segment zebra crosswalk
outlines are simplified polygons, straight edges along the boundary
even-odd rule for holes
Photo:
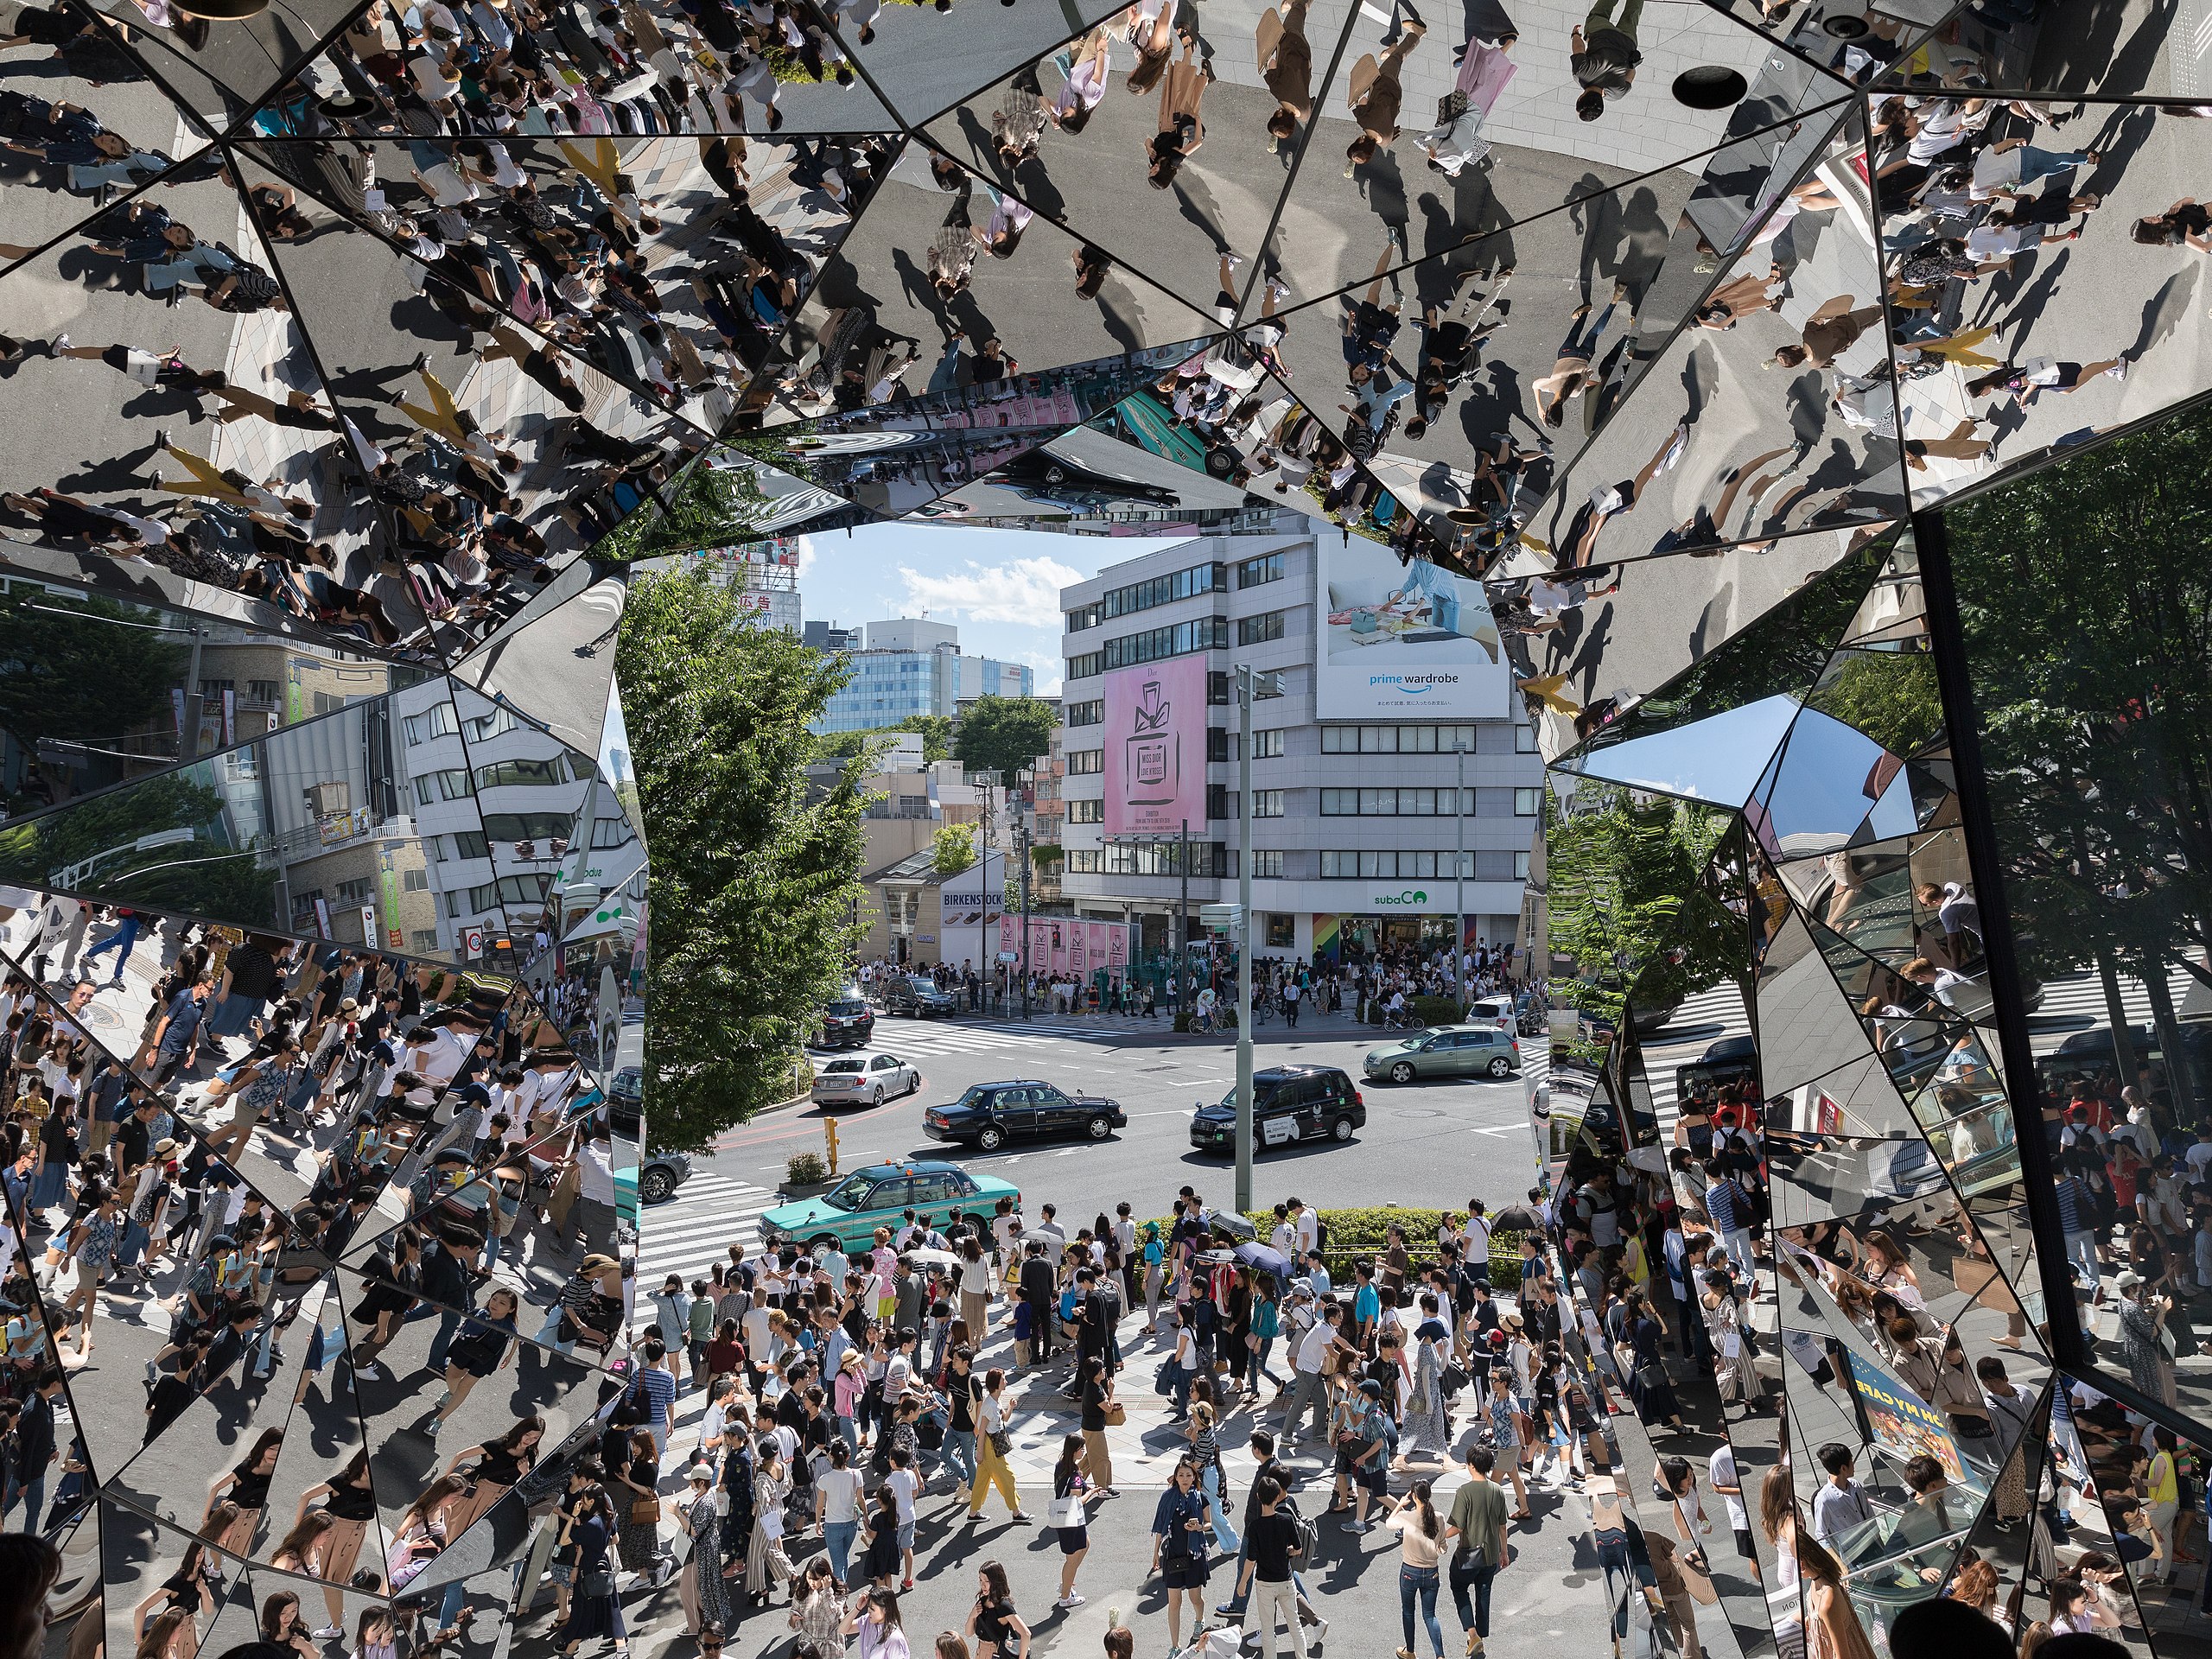
[[[1087,1023],[1073,1021],[1033,1022],[1019,1026],[899,1019],[879,1014],[869,1052],[892,1054],[902,1058],[938,1054],[1009,1051],[1046,1046],[1068,1039],[1115,1045],[1156,1038],[1167,1028],[1164,1021],[1127,1023],[1122,1021]]]
[[[2093,1027],[2108,1027],[2110,1023],[2101,976],[2092,969],[2043,982],[2040,1002],[2030,1018],[2031,1046],[2039,1052],[2056,1049],[2069,1034]],[[2118,980],[2124,1013],[2130,1026],[2150,1026],[2153,1018],[2148,987],[2135,976],[2121,974]],[[2205,995],[2196,977],[2177,967],[2169,972],[2168,990],[2174,1007],[2178,1010],[2195,990],[2201,1003]]]
[[[673,1273],[688,1285],[728,1259],[728,1245],[741,1242],[750,1254],[760,1243],[759,1217],[782,1202],[773,1190],[746,1181],[704,1171],[691,1175],[668,1202],[645,1207],[640,1214],[636,1281],[643,1291],[656,1289]]]

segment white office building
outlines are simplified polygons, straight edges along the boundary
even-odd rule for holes
[[[1190,906],[1236,897],[1237,796],[1236,666],[1280,671],[1282,696],[1255,702],[1253,885],[1255,948],[1262,954],[1341,960],[1348,949],[1449,941],[1457,909],[1463,939],[1500,945],[1516,935],[1543,776],[1480,585],[1425,563],[1403,566],[1389,549],[1285,515],[1295,532],[1207,535],[1107,569],[1064,590],[1063,895],[1078,915],[1138,923],[1141,961],[1167,950],[1183,885],[1179,851],[1187,823]]]

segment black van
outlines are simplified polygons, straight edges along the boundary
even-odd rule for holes
[[[1366,1122],[1363,1098],[1345,1071],[1335,1068],[1286,1065],[1259,1071],[1254,1076],[1255,1153],[1274,1146],[1322,1141],[1348,1141]],[[1233,1087],[1220,1103],[1199,1106],[1191,1125],[1191,1141],[1195,1149],[1235,1154],[1237,1103]]]

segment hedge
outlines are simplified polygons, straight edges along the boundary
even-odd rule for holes
[[[1452,997],[1421,995],[1408,999],[1407,1012],[1415,1027],[1447,1026],[1462,1023],[1465,1010]],[[1365,1023],[1379,1026],[1384,1023],[1386,1012],[1384,1004],[1380,998],[1370,998],[1366,1007]]]
[[[1347,1283],[1357,1262],[1371,1260],[1387,1246],[1388,1228],[1394,1224],[1404,1230],[1409,1255],[1417,1265],[1434,1258],[1432,1242],[1441,1208],[1379,1206],[1337,1209],[1320,1207],[1319,1213],[1329,1237],[1322,1256],[1334,1283]],[[1490,1237],[1490,1277],[1495,1289],[1510,1295],[1517,1290],[1521,1276],[1520,1230],[1493,1230]],[[1244,1212],[1263,1243],[1272,1232],[1276,1220],[1272,1210]],[[1169,1217],[1154,1219],[1164,1238],[1172,1224]]]

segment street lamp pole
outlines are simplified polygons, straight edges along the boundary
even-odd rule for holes
[[[1452,932],[1455,998],[1464,1020],[1467,1005],[1465,982],[1464,918],[1464,884],[1466,857],[1465,840],[1465,740],[1463,734],[1455,734],[1455,757],[1457,780],[1454,800],[1455,836],[1455,894]]]
[[[1189,858],[1188,819],[1182,820],[1179,842],[1179,867],[1181,886],[1179,905],[1175,960],[1170,968],[1180,988],[1180,1006],[1185,1008],[1191,1006],[1192,996],[1189,963]]]
[[[1252,1209],[1254,1144],[1254,1055],[1252,1036],[1252,819],[1251,773],[1254,674],[1249,665],[1239,664],[1236,669],[1239,713],[1238,800],[1239,872],[1238,887],[1240,921],[1236,1084],[1236,1208],[1241,1214]]]
[[[1030,988],[1029,969],[1031,886],[1030,831],[1027,820],[1023,817],[1016,822],[1019,855],[1020,860],[1020,883],[1021,922],[1019,965],[1021,980],[1022,1019],[1026,1021],[1030,1018]]]

